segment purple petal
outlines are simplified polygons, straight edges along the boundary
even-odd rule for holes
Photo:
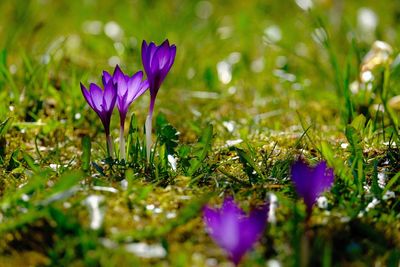
[[[118,97],[117,105],[120,115],[121,121],[123,121],[125,119],[127,111],[128,111],[129,105],[127,99],[127,94],[125,94],[122,98]]]
[[[154,43],[152,41],[148,46],[147,44],[144,40],[143,42],[142,45],[142,62],[147,76],[151,76],[151,66],[150,64],[152,60],[153,55],[156,49],[156,47]]]
[[[302,197],[307,194],[309,190],[309,186],[310,182],[313,178],[313,174],[312,169],[308,167],[308,165],[301,161],[296,161],[292,166],[291,173],[293,182],[294,182],[297,193]]]
[[[102,79],[103,85],[106,85],[109,81],[110,79],[111,81],[112,77],[107,71],[103,71]]]
[[[111,113],[115,105],[116,91],[116,89],[112,80],[110,80],[105,86],[103,100],[104,107],[104,111],[110,112],[111,110]]]
[[[168,65],[169,66],[168,69],[170,69],[174,62],[176,54],[176,46],[174,45],[173,44],[170,48],[170,59]]]
[[[142,81],[143,77],[143,71],[140,71],[136,72],[136,73],[132,75],[133,76],[128,79],[132,80],[137,79],[141,81]]]
[[[310,214],[313,206],[317,198],[323,191],[327,189],[332,185],[334,177],[332,169],[328,169],[325,162],[322,162],[314,168],[310,167],[305,163],[301,161],[298,161],[293,164],[291,172],[292,178],[297,192],[299,196],[303,198],[306,205],[308,214]]]
[[[138,95],[142,95],[149,87],[149,84],[148,80],[146,80],[142,82],[141,87],[139,91]]]
[[[169,63],[170,59],[170,51],[169,46],[167,42],[165,42],[160,46],[158,47],[151,62],[151,65],[159,69],[162,69]]]
[[[155,43],[151,42],[149,45],[147,53],[147,57],[149,65],[151,68],[151,63],[155,54],[155,53],[157,49],[157,45],[156,47]]]
[[[116,81],[117,83],[118,79],[125,79],[125,75],[126,76],[119,66],[118,64],[117,64],[114,70],[112,78],[113,78],[115,83]]]
[[[173,45],[169,50],[169,54],[168,63],[164,65],[164,66],[161,70],[162,76],[165,79],[166,76],[170,70],[174,62],[176,53],[176,47]]]
[[[141,71],[140,71],[136,73],[130,78],[129,79],[127,84],[128,90],[128,95],[127,99],[130,103],[131,102],[141,95],[138,95],[138,94],[141,88],[142,80],[143,76],[143,72]]]
[[[321,161],[315,168],[314,175],[316,196],[318,196],[325,191],[329,189],[332,186],[334,179],[333,169],[328,168],[325,161]]]
[[[226,197],[222,206],[221,211],[222,213],[233,214],[237,215],[238,216],[243,216],[246,214],[237,206],[232,197]]]
[[[239,242],[239,218],[243,216],[242,212],[235,204],[231,198],[225,200],[219,212],[208,209],[204,210],[208,213],[205,216],[208,221],[206,221],[207,225],[209,226],[210,234],[214,241],[222,248],[230,254],[238,246]]]
[[[207,206],[206,205],[203,209],[203,217],[204,221],[206,224],[208,232],[211,234],[215,232],[218,232],[220,228],[220,217],[219,212]]]
[[[172,66],[175,57],[176,51],[176,46],[168,47],[169,44],[166,40],[162,45],[157,48],[150,62],[150,71],[153,75],[152,79],[153,81],[152,85],[158,89],[161,85]]]
[[[114,78],[115,84],[116,82],[117,94],[120,99],[128,93],[128,85],[127,83],[124,75],[116,75]]]
[[[102,110],[102,107],[101,107],[103,100],[103,92],[101,88],[95,84],[93,83],[91,83],[89,89],[90,87],[90,92],[93,105],[93,109],[98,112]]]
[[[142,47],[142,58],[144,69],[146,73],[147,77],[148,85],[150,92],[151,97],[150,114],[154,107],[154,102],[159,89],[166,76],[171,68],[173,63],[175,59],[176,51],[176,46],[174,45],[170,46],[168,39],[167,38],[160,46],[156,46],[152,41],[149,45],[143,40]]]
[[[219,210],[212,209],[206,206],[203,210],[204,217],[203,217],[209,233],[213,240],[229,254],[229,258],[237,265],[245,253],[253,246],[264,230],[268,213],[268,206],[265,205],[258,209],[252,211],[249,216],[246,216],[244,212],[236,204],[231,197],[227,197]]]
[[[149,84],[147,80],[144,81],[143,80],[138,91],[135,97],[135,99],[136,99],[147,91],[149,87]]]
[[[165,79],[165,77],[171,69],[172,65],[174,64],[176,52],[176,46],[174,45],[169,49],[168,56],[168,61],[161,70],[162,75]]]
[[[226,219],[225,214],[220,213],[220,211],[217,211],[208,207],[203,208],[204,216],[203,217],[207,227],[207,231],[214,241],[216,243],[222,248],[229,253],[232,249],[231,240],[227,239],[231,237],[235,238],[237,237],[236,233],[231,233],[231,227],[226,228]]]
[[[144,39],[142,42],[141,54],[142,52],[142,61],[147,61],[144,59],[148,59],[145,57],[147,54],[148,45],[147,43]]]
[[[161,45],[166,45],[167,47],[171,46],[169,45],[169,41],[167,38],[166,41],[165,39]]]
[[[90,93],[82,83],[80,83],[82,93],[85,99],[91,108],[93,109],[94,107],[91,95]]]
[[[242,221],[240,226],[241,230],[241,246],[246,247],[244,248],[250,249],[253,245],[258,239],[264,230],[266,225],[266,221],[268,216],[268,207],[269,206],[265,205],[262,207],[254,210],[250,213],[249,217],[243,220]]]
[[[145,40],[143,40],[142,44],[141,53],[142,59],[142,63],[144,67],[146,73],[148,73],[149,67],[149,61],[147,55],[148,46]]]

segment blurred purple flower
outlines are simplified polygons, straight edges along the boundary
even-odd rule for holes
[[[305,163],[300,160],[293,164],[291,171],[292,178],[298,195],[304,199],[304,202],[307,208],[307,215],[310,216],[311,214],[312,208],[317,199],[317,197],[325,191],[330,189],[333,183],[334,179],[334,174],[332,169],[328,168],[325,161],[321,161],[319,164],[314,167],[310,167]]]
[[[105,78],[103,75],[103,81],[104,91],[97,85],[93,83],[90,83],[89,90],[81,83],[80,84],[83,95],[91,108],[95,111],[102,121],[106,136],[108,148],[109,156],[112,156],[113,152],[112,148],[112,144],[110,136],[110,123],[112,114],[116,101],[117,94],[116,90],[116,86],[112,80],[105,82]]]
[[[146,120],[146,136],[147,158],[148,162],[150,159],[151,140],[152,124],[152,118],[156,96],[160,87],[166,76],[170,70],[174,62],[176,53],[176,45],[170,45],[168,40],[165,40],[160,46],[156,46],[152,41],[149,45],[143,40],[142,47],[142,61],[147,77],[149,84],[150,96],[150,100],[149,113]]]
[[[220,210],[215,210],[206,206],[203,209],[203,219],[206,225],[207,230],[215,242],[228,253],[230,260],[237,266],[245,253],[252,248],[255,243],[264,231],[268,214],[268,206],[264,205],[250,212],[248,216],[239,208],[231,197],[226,197]]]

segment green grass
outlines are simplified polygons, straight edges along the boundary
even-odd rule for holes
[[[396,60],[400,39],[399,19],[400,5],[397,1],[316,1],[313,9],[307,12],[299,8],[294,1],[96,1],[2,0],[0,6],[0,98],[4,104],[0,106],[0,258],[0,266],[211,266],[227,264],[224,254],[204,231],[201,209],[205,203],[220,204],[224,195],[233,195],[246,211],[267,199],[271,192],[279,198],[275,223],[270,223],[255,248],[244,258],[242,266],[265,266],[269,260],[277,260],[284,266],[398,266],[400,261],[400,193],[399,110],[390,105],[390,100],[400,93],[400,68]],[[100,121],[84,100],[78,83],[100,82],[101,70],[112,71],[117,61],[125,72],[132,74],[142,68],[140,50],[141,40],[160,42],[167,38],[178,47],[176,60],[158,94],[155,109],[153,140],[156,144],[150,165],[145,162],[144,125],[149,103],[148,92],[132,104],[126,125],[128,162],[107,159],[103,129]],[[290,166],[299,155],[312,163],[325,159],[335,172],[335,185],[326,195],[329,204],[326,210],[315,207],[309,223],[305,222],[305,207],[297,197],[290,179]],[[371,90],[353,94],[350,89],[352,82],[359,80],[361,62],[375,40],[385,41],[393,47],[391,62],[374,67]],[[368,35],[360,30],[357,17],[362,7],[371,8],[380,19],[376,29]],[[129,251],[128,245],[141,242],[162,247],[167,253],[161,257],[143,258]],[[86,202],[90,195],[101,196],[100,209],[104,214],[104,220],[99,229],[91,230],[91,211]],[[224,82],[218,77],[217,64],[223,61],[230,65],[232,77]],[[119,34],[109,37],[104,30],[113,21],[119,25]],[[111,126],[113,139],[118,137],[118,115],[115,111]],[[171,168],[167,155],[172,155],[178,160],[176,171]],[[274,41],[272,35],[278,28],[281,38]],[[374,199],[380,200],[374,208],[367,207]],[[395,193],[395,198],[386,198],[388,192]],[[376,105],[387,112],[376,112]],[[379,184],[382,176],[386,177],[385,184]],[[211,5],[212,11],[206,19],[207,10]]]

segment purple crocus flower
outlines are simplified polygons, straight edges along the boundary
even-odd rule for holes
[[[106,83],[104,75],[103,78],[104,92],[97,84],[91,83],[88,91],[82,83],[80,84],[83,95],[91,108],[95,111],[102,121],[106,136],[108,152],[109,156],[112,156],[113,154],[112,142],[110,134],[110,123],[112,114],[116,101],[117,94],[116,87],[113,81],[109,80]]]
[[[149,83],[151,99],[150,108],[149,113],[152,114],[154,108],[154,104],[156,96],[161,85],[172,66],[174,62],[176,53],[176,45],[170,45],[168,40],[165,40],[160,46],[156,46],[152,41],[148,46],[145,40],[142,44],[142,61]]]
[[[317,197],[325,191],[330,189],[333,183],[334,179],[334,174],[332,169],[328,168],[325,161],[321,161],[319,164],[314,167],[310,167],[305,163],[300,160],[293,164],[291,171],[292,178],[298,195],[304,199],[304,202],[307,208],[307,216],[309,217],[311,214],[312,208],[316,201]]]
[[[104,71],[103,74],[103,83],[106,84],[111,80],[116,84],[117,92],[117,107],[119,111],[120,119],[120,157],[125,160],[125,149],[124,128],[126,116],[128,109],[132,102],[145,92],[148,88],[148,84],[147,80],[143,81],[143,72],[141,71],[136,72],[133,76],[129,77],[130,76],[124,74],[117,64],[112,77],[108,72]]]
[[[156,46],[152,41],[149,45],[143,40],[142,47],[142,62],[149,82],[150,98],[149,114],[146,121],[146,133],[147,153],[147,157],[149,161],[151,144],[152,117],[156,96],[161,85],[172,66],[174,62],[176,53],[176,45],[170,45],[168,40],[165,40],[160,46]]]
[[[239,208],[231,197],[226,197],[220,210],[215,210],[206,206],[203,209],[203,219],[210,235],[215,242],[228,253],[230,260],[237,266],[245,253],[253,247],[254,243],[258,240],[265,228],[268,214],[268,206],[264,205],[259,208],[252,211],[247,215]]]

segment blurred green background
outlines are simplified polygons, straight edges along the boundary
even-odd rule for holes
[[[1,84],[3,94],[14,85],[14,94],[22,93],[45,101],[49,98],[48,85],[65,94],[55,99],[56,115],[70,117],[80,112],[84,105],[84,99],[80,97],[79,82],[99,81],[102,69],[111,71],[118,62],[128,74],[142,69],[140,51],[142,39],[159,43],[167,38],[178,47],[176,62],[158,97],[156,108],[170,115],[169,119],[178,123],[178,127],[186,128],[191,120],[213,118],[220,120],[253,120],[274,129],[283,129],[295,123],[296,110],[326,122],[338,117],[338,107],[341,103],[336,94],[334,73],[326,50],[317,41],[323,25],[337,58],[341,69],[345,68],[345,60],[350,57],[352,65],[351,77],[357,80],[358,66],[362,57],[376,39],[384,40],[396,47],[399,40],[400,3],[396,1],[339,1],[320,0],[312,2],[308,0],[286,1],[101,1],[90,0],[80,1],[24,0],[14,1],[3,0],[0,4],[0,46],[7,54],[7,67],[12,75],[12,84],[4,80]],[[134,105],[135,112],[145,113],[149,101],[145,96]],[[37,103],[27,103],[33,116],[40,117],[41,109]],[[22,104],[15,112],[24,116],[25,111]],[[348,55],[352,46],[356,46],[356,54]],[[8,110],[2,110],[0,114],[4,117]],[[303,10],[312,4],[310,12]],[[206,118],[199,118],[201,114],[207,114]]]

